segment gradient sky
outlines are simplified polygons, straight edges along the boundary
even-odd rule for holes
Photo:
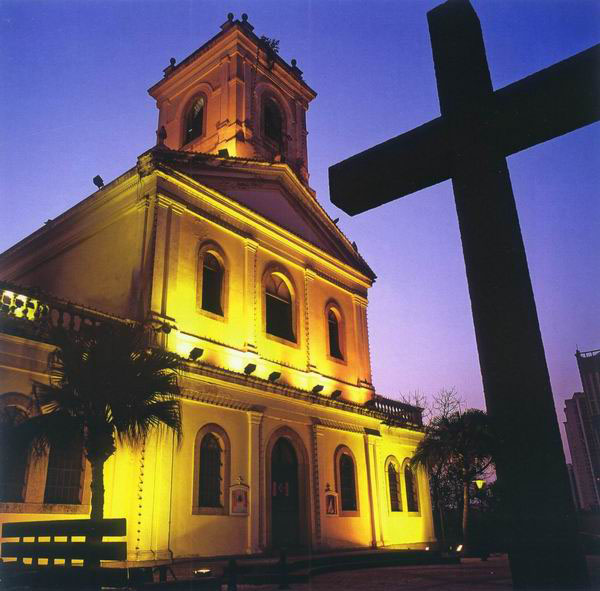
[[[319,93],[308,112],[310,182],[321,202],[379,275],[370,295],[369,322],[374,382],[379,393],[393,397],[416,390],[428,395],[453,386],[471,406],[484,407],[484,402],[458,227],[449,181],[351,219],[329,202],[327,168],[334,163],[440,115],[425,13],[439,1],[323,0],[302,1],[98,0],[0,0],[0,195],[0,252],[94,191],[91,179],[98,173],[107,182],[134,165],[137,156],[154,144],[158,110],[145,90],[160,79],[171,56],[180,61],[217,32],[230,10],[238,18],[246,11],[257,34],[279,39],[282,58],[296,58],[308,84]],[[509,166],[518,207],[559,418],[563,421],[563,400],[581,387],[574,356],[576,345],[582,350],[600,348],[600,127],[596,124],[510,157]],[[472,0],[482,24],[493,84],[496,89],[587,48],[600,40],[600,0]]]

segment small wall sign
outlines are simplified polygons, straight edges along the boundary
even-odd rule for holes
[[[249,497],[249,487],[243,481],[241,476],[238,478],[239,482],[230,487],[230,511],[232,515],[238,515],[243,516],[248,515]]]

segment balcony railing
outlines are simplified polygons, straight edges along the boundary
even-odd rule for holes
[[[53,327],[62,327],[69,331],[80,332],[104,322],[131,323],[121,318],[81,306],[44,293],[37,289],[18,286],[0,280],[0,331],[11,335],[45,341],[50,340],[50,333]]]
[[[413,406],[379,395],[375,395],[374,398],[367,403],[367,407],[386,416],[386,422],[391,425],[411,426],[422,427],[422,409],[418,407]]]

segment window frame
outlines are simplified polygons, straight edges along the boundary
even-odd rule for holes
[[[300,348],[300,334],[297,291],[290,275],[284,268],[279,265],[268,265],[263,274],[261,285],[262,315],[262,330],[266,338],[291,347]],[[290,306],[291,310],[291,329],[294,340],[290,340],[268,332],[267,327],[267,283],[272,274],[284,282],[290,294],[291,300]]]
[[[225,430],[219,425],[215,423],[208,423],[198,430],[195,440],[194,447],[192,505],[192,514],[207,515],[229,515],[230,468],[231,462],[230,440]],[[201,506],[199,503],[200,489],[200,462],[201,444],[204,438],[207,434],[211,434],[216,438],[220,445],[221,449],[221,490],[220,494],[221,498],[221,507],[215,507]]]
[[[391,455],[386,460],[384,465],[387,496],[387,503],[388,513],[392,515],[402,515],[404,512],[404,496],[402,493],[402,482],[401,465],[395,456]],[[392,507],[392,497],[391,484],[389,476],[389,469],[391,465],[396,473],[396,483],[399,506],[399,510],[394,510]]]
[[[325,340],[326,356],[328,360],[341,364],[346,365],[348,364],[347,357],[345,321],[341,306],[336,301],[332,299],[327,302],[325,309],[324,319],[325,325]],[[342,357],[338,357],[331,354],[330,339],[329,313],[333,313],[337,320],[338,330],[338,347]]]
[[[182,132],[181,147],[184,148],[191,145],[200,140],[206,137],[207,113],[207,108],[208,100],[206,94],[203,92],[197,92],[188,100],[185,107],[182,112],[181,122]],[[195,102],[201,98],[204,100],[202,119],[202,130],[199,135],[189,140],[187,138],[187,128],[188,116]]]
[[[79,481],[77,498],[78,500],[74,502],[61,500],[47,500],[48,490],[48,478],[51,467],[51,461],[54,456],[53,454],[69,453],[74,450],[72,448],[60,449],[54,448],[50,446],[48,451],[47,458],[46,478],[44,483],[43,500],[44,505],[75,505],[77,506],[82,504],[83,498],[83,490],[85,479],[85,457],[83,445],[83,441],[81,441],[80,469],[79,476]],[[68,486],[64,486],[61,488],[73,488]]]
[[[338,494],[338,509],[340,517],[360,517],[360,502],[358,484],[358,468],[355,456],[350,448],[346,445],[339,445],[336,450],[334,456],[335,480],[335,489]],[[341,463],[341,459],[344,455],[349,456],[353,463],[354,473],[354,490],[356,510],[343,510],[343,499],[341,483],[341,472],[340,467]]]
[[[288,143],[287,133],[288,125],[288,117],[281,99],[274,94],[270,88],[262,93],[260,100],[260,109],[259,113],[260,121],[260,135],[267,146],[278,153],[285,158],[287,153]],[[266,130],[266,107],[271,102],[277,109],[281,119],[281,136],[279,142],[267,135]]]
[[[216,242],[211,240],[205,242],[200,245],[196,259],[196,308],[197,312],[216,320],[223,321],[227,321],[229,271],[227,259],[223,250]],[[221,314],[202,308],[204,275],[204,258],[206,254],[212,255],[217,261],[221,268],[221,283],[220,302]]]
[[[21,489],[20,500],[4,500],[0,495],[0,504],[21,504],[26,501],[30,467],[31,461],[31,451],[29,450],[23,453],[24,466],[22,466],[21,483]],[[9,408],[13,408],[22,415],[26,421],[30,415],[27,408],[19,401],[10,401],[11,395],[9,394],[4,394],[0,403],[0,412],[4,413]],[[6,466],[2,466],[2,473],[4,479],[6,472]],[[0,429],[2,425],[0,421]],[[23,396],[18,394],[17,394],[17,396]]]
[[[410,459],[406,458],[402,465],[402,475],[403,489],[405,500],[406,511],[407,515],[420,515],[421,511],[421,507],[420,488],[418,480],[418,473],[416,469],[411,468],[410,463]],[[416,503],[416,510],[411,510],[409,506],[409,502],[408,487],[406,479],[406,473],[408,470],[411,474],[411,479],[413,483],[413,493]]]

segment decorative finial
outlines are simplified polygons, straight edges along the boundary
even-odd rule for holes
[[[171,57],[169,61],[170,61],[170,65],[173,67],[174,67],[176,63],[176,59],[173,57]]]
[[[291,62],[292,67],[296,67],[297,61],[296,59],[292,59]]]
[[[242,16],[242,21],[245,22],[248,20],[248,15],[245,13],[243,13]]]
[[[232,12],[229,12],[227,15],[228,22],[229,21],[233,21],[234,15]]]

